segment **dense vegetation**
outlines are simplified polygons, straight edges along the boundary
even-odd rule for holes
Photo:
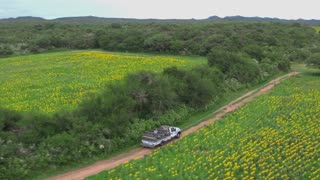
[[[41,22],[36,21],[27,23],[1,21],[0,37],[1,47],[6,51],[1,51],[2,55],[28,53],[32,52],[36,53],[61,48],[76,49],[99,48],[111,51],[131,51],[208,56],[208,64],[186,69],[175,67],[166,68],[163,72],[157,73],[146,71],[131,74],[124,77],[122,81],[110,83],[102,88],[100,92],[87,97],[79,104],[78,108],[72,111],[60,111],[49,115],[37,113],[19,112],[1,107],[0,114],[0,179],[15,179],[24,178],[45,169],[55,169],[73,162],[80,162],[84,159],[117,151],[123,148],[138,143],[142,132],[162,124],[168,124],[177,125],[196,111],[202,110],[222,101],[232,91],[237,91],[258,83],[280,72],[286,72],[290,70],[290,61],[303,61],[319,49],[319,35],[312,28],[297,24],[265,23],[242,23],[222,22],[218,23],[190,21],[163,23],[159,22],[111,23],[75,23]]]
[[[205,57],[194,57],[190,58],[178,56],[159,56],[111,53],[100,52],[96,51],[83,51],[79,52],[70,52],[54,53],[24,56],[1,59],[0,64],[0,96],[1,106],[10,109],[18,111],[45,113],[57,112],[62,109],[69,110],[76,108],[86,94],[95,92],[104,87],[106,83],[119,80],[129,73],[145,70],[156,72],[160,72],[165,68],[173,66],[187,68],[206,63]]]
[[[152,152],[148,157],[138,160],[134,160],[107,171],[91,177],[89,179],[183,179],[284,179],[320,179],[320,138],[320,117],[319,113],[320,105],[320,87],[319,74],[306,74],[286,80],[269,93],[260,97],[224,118],[179,141]]]
[[[320,68],[320,53],[318,52],[319,53],[315,53],[311,55],[310,55],[306,62],[309,67],[318,68]]]
[[[55,49],[78,49],[99,48],[111,51],[154,52],[161,52],[179,54],[205,55],[213,48],[222,48],[226,50],[234,52],[241,51],[249,51],[252,47],[254,52],[247,52],[251,55],[255,54],[256,58],[270,58],[264,54],[271,52],[284,54],[290,56],[297,56],[289,59],[302,60],[298,58],[313,50],[309,48],[305,48],[306,45],[311,46],[315,38],[319,38],[313,28],[299,24],[271,23],[255,23],[225,22],[195,21],[151,22],[147,21],[103,23],[85,22],[82,23],[74,22],[29,21],[12,21],[0,20],[0,39],[1,55],[16,54],[35,53]],[[295,52],[298,47],[299,51]]]

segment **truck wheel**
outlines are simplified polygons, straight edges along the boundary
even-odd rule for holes
[[[176,138],[179,138],[181,134],[181,132],[179,132],[176,136]]]

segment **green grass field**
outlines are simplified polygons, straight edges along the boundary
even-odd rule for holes
[[[258,98],[213,124],[174,143],[156,150],[150,155],[142,159],[134,160],[86,179],[120,179],[320,179],[320,110],[320,72],[306,72],[303,74],[284,81],[269,93]]]
[[[320,26],[313,26],[313,28],[315,28],[317,32],[319,32],[320,34]]]
[[[24,56],[0,59],[0,106],[10,109],[20,111],[26,111],[46,113],[56,112],[62,109],[66,110],[70,110],[76,107],[77,105],[87,93],[95,92],[110,82],[120,80],[127,74],[143,70],[150,70],[156,72],[161,72],[165,67],[176,66],[188,68],[199,64],[206,63],[206,59],[201,57],[190,57],[150,55],[126,53],[108,53],[96,51],[84,51],[82,52],[63,52]]]

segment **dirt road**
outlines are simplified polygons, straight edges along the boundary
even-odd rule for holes
[[[135,159],[141,158],[148,154],[149,154],[153,151],[151,149],[141,148],[134,149],[106,160],[100,161],[96,163],[89,166],[85,167],[63,174],[54,177],[48,178],[51,180],[75,180],[84,179],[85,177],[93,175],[105,170],[113,168],[128,161]],[[291,72],[291,73],[275,79],[270,82],[262,87],[249,92],[216,111],[212,113],[215,114],[215,117],[206,121],[201,122],[199,125],[190,128],[182,132],[182,137],[186,136],[191,133],[198,130],[202,127],[212,123],[217,120],[221,118],[228,113],[233,111],[237,109],[255,98],[267,92],[272,89],[272,88],[283,80],[287,78],[298,74],[298,72]],[[175,141],[169,142],[171,143]]]

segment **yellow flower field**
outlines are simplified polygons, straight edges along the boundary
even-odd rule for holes
[[[89,179],[183,179],[268,179],[311,179],[316,180],[320,179],[320,84],[320,80],[319,75],[303,75],[284,81],[268,94],[264,95],[224,118],[172,144],[156,150],[147,157],[139,160],[134,160],[110,170],[88,178]]]
[[[25,56],[0,59],[0,106],[19,111],[27,111],[49,113],[65,109],[69,110],[75,108],[85,95],[90,92],[96,92],[106,84],[112,81],[121,80],[126,74],[143,70],[150,70],[156,72],[161,72],[164,68],[172,66],[189,67],[198,64],[205,63],[205,59],[192,60],[192,58],[187,58],[171,56],[156,56],[125,54],[108,53],[100,52],[90,51],[88,52],[72,52],[54,53]]]

